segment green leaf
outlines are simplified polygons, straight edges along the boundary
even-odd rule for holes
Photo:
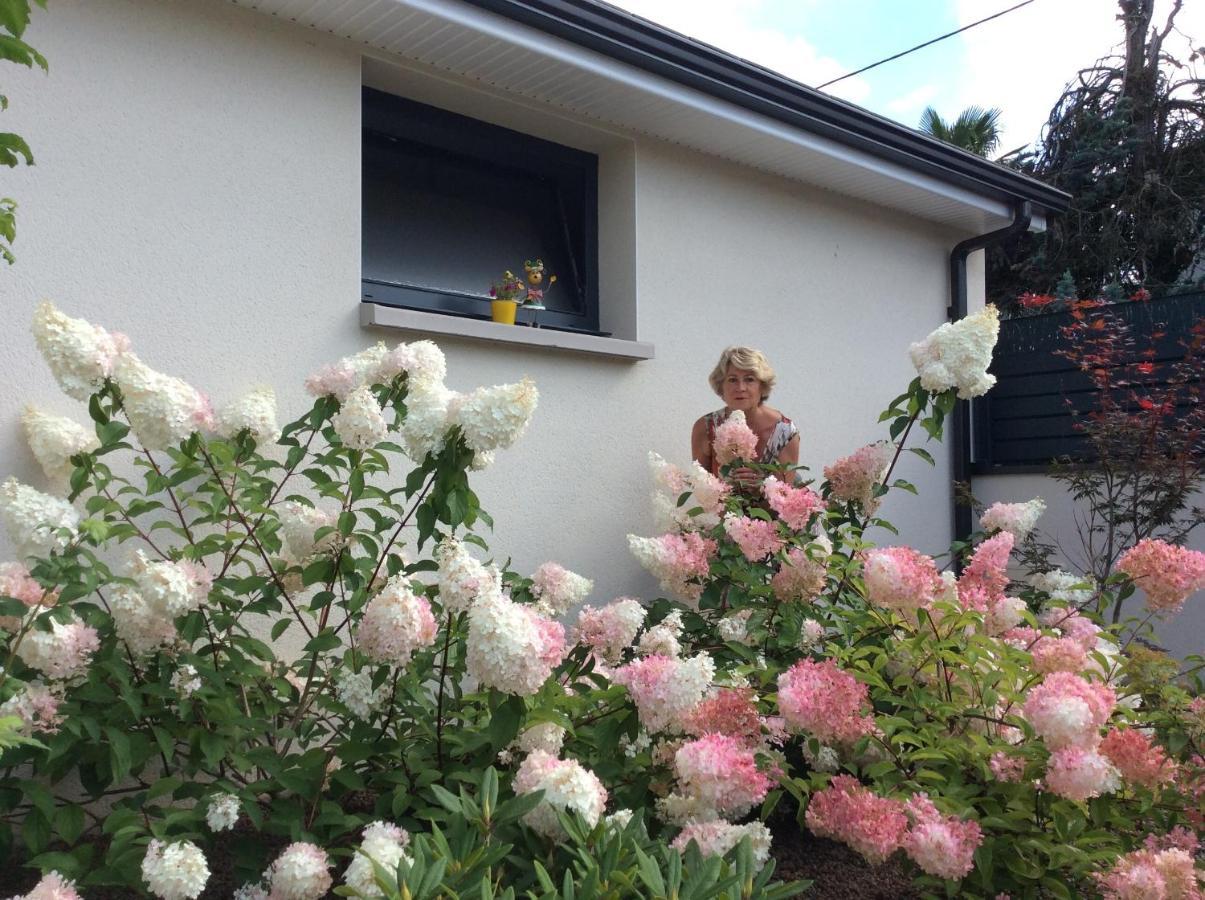
[[[333,628],[328,626],[321,631],[306,644],[304,648],[305,652],[322,652],[336,648],[341,645],[341,640]]]
[[[18,135],[11,133],[0,133],[0,164],[11,167],[17,166],[23,157],[25,165],[34,165],[34,160],[32,152],[26,141]]]
[[[85,828],[85,813],[81,806],[74,804],[68,804],[59,808],[54,816],[55,831],[67,845],[74,844]]]
[[[509,745],[512,740],[516,737],[526,711],[526,706],[522,698],[515,696],[511,696],[494,710],[490,718],[489,729],[490,742],[495,751],[499,751]]]
[[[109,749],[111,778],[114,783],[119,782],[129,773],[132,765],[131,758],[129,737],[123,732],[111,726],[105,726],[103,730],[108,739]]]
[[[289,618],[282,618],[273,624],[271,631],[271,639],[274,641],[280,638],[283,633],[291,626],[293,619]]]
[[[0,26],[17,38],[21,38],[30,20],[31,11],[28,0],[0,0]]]
[[[48,67],[45,58],[32,47],[19,39],[8,35],[0,35],[0,59],[5,59],[31,68],[35,64],[45,71]]]

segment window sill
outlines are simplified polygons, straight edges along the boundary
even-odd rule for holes
[[[538,328],[510,325],[389,306],[368,302],[360,302],[360,325],[396,329],[432,335],[443,335],[497,343],[607,357],[635,362],[654,358],[655,348],[651,343]]]

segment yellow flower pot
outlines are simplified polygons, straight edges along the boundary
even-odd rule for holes
[[[504,324],[514,325],[518,303],[513,300],[503,300],[495,299],[491,301],[492,321]]]

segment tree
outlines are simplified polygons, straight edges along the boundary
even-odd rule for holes
[[[934,137],[981,156],[986,156],[997,148],[1000,134],[999,121],[1001,110],[997,108],[985,109],[978,106],[970,106],[962,111],[952,125],[943,120],[938,112],[932,107],[926,107],[919,125],[920,130]]]
[[[1195,63],[1205,57],[1205,51],[1190,44],[1183,59],[1173,55],[1168,43],[1184,0],[1176,0],[1162,27],[1152,27],[1153,0],[1118,0],[1124,32],[1124,55],[1106,57],[1080,72],[1055,104],[1037,147],[1010,160],[1016,168],[1073,195],[1069,211],[1049,222],[1045,234],[1026,234],[1010,241],[989,255],[988,292],[991,299],[1005,307],[1024,291],[1046,293],[1068,269],[1085,296],[1093,296],[1113,282],[1131,290],[1144,286],[1155,288],[1191,280],[1205,256],[1205,81],[1196,75]]]

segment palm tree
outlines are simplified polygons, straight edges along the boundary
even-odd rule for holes
[[[999,118],[1003,112],[998,108],[985,109],[978,106],[970,106],[962,111],[952,125],[943,120],[934,107],[927,107],[922,115],[919,127],[922,132],[981,156],[986,156],[997,148],[1000,135]]]

